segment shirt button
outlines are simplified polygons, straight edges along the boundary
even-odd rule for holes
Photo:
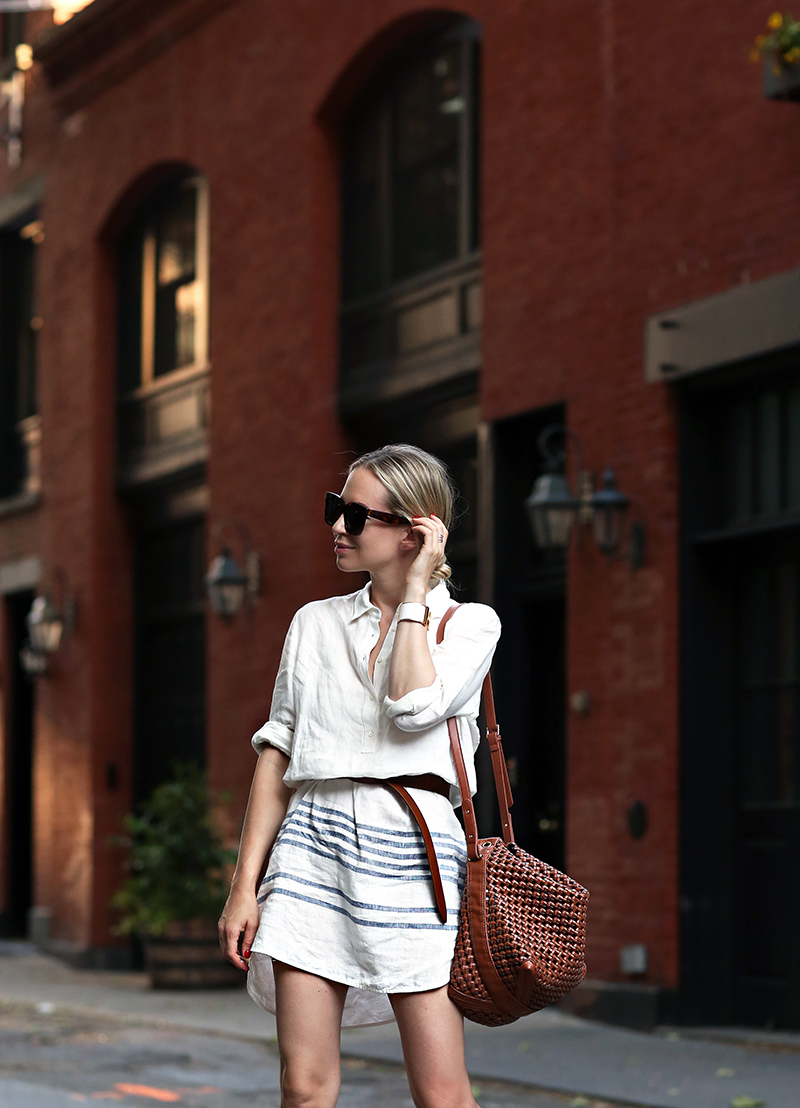
[[[370,693],[369,699],[370,701],[374,701],[374,696],[371,694]]]
[[[374,737],[374,734],[371,730],[368,734],[368,737]]]

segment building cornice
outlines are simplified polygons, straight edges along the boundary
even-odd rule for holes
[[[63,25],[51,27],[34,42],[34,60],[41,64],[60,110],[66,115],[72,113],[170,48],[180,39],[237,0],[96,0]]]

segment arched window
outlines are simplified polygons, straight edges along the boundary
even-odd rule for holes
[[[36,254],[38,246],[44,239],[43,225],[34,207],[0,227],[0,498],[35,495],[39,492],[40,425],[37,400],[37,338],[43,322],[36,309]]]
[[[120,262],[120,305],[119,352],[122,390],[135,389],[176,370],[205,365],[207,357],[207,202],[205,181],[201,177],[185,175],[163,187],[146,204],[121,241]]]
[[[208,368],[208,200],[206,180],[189,169],[174,173],[145,201],[119,241],[118,260],[119,480],[121,486],[137,486],[203,465],[207,454]]]
[[[390,377],[400,390],[414,368],[414,388],[477,370],[480,317],[480,268],[478,232],[478,96],[479,28],[472,22],[462,21],[446,32],[418,43],[364,92],[345,123],[343,134],[343,206],[341,351],[343,412],[376,402]]]

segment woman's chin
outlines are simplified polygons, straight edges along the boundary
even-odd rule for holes
[[[352,564],[352,560],[351,556],[353,551],[346,551],[336,552],[335,559],[337,567],[340,571],[347,572],[358,572],[362,569],[357,565]]]

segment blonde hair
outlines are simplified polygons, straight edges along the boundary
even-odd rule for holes
[[[387,490],[389,511],[405,518],[437,515],[449,530],[453,521],[455,504],[458,494],[449,472],[444,463],[433,455],[413,445],[401,443],[388,445],[364,454],[355,460],[348,469],[348,475],[358,468],[366,468],[380,480]],[[435,568],[431,578],[432,583],[450,579],[452,571],[443,554],[440,564]]]

